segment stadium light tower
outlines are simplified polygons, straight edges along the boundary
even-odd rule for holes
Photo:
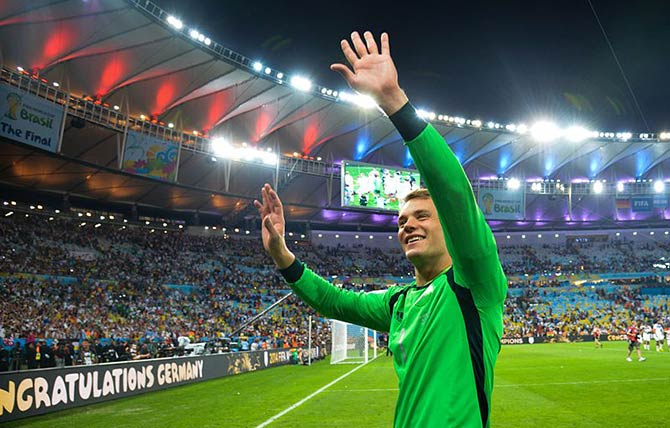
[[[536,123],[531,127],[530,131],[532,136],[536,141],[541,142],[549,142],[554,140],[560,137],[560,130],[557,125],[551,122],[545,121],[541,121]]]
[[[587,139],[591,136],[591,132],[584,128],[579,126],[572,126],[565,130],[565,136],[569,141],[574,142],[579,142],[583,141]]]
[[[290,81],[291,86],[299,90],[306,92],[310,90],[312,86],[312,82],[308,79],[304,77],[298,76],[293,76]]]
[[[519,179],[515,178],[511,178],[507,183],[507,188],[511,190],[518,190],[520,187],[520,183]]]
[[[593,189],[594,193],[599,194],[601,194],[603,191],[603,183],[600,181],[595,181],[593,184]]]
[[[663,193],[665,190],[665,183],[661,180],[659,179],[654,182],[654,191],[657,193]]]
[[[180,30],[183,28],[183,24],[182,21],[175,17],[171,15],[169,17],[168,15],[167,21],[171,26],[178,30]]]
[[[211,142],[211,149],[213,153],[217,156],[224,157],[228,154],[231,148],[230,144],[223,138],[219,137],[220,138],[214,138]]]

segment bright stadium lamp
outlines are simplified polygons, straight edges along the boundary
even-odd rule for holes
[[[168,15],[167,21],[171,26],[178,30],[181,30],[183,27],[183,25],[182,21],[171,15],[169,17]]]
[[[623,192],[624,190],[624,182],[620,182],[622,181],[618,182],[616,188],[617,192]]]
[[[571,126],[565,130],[565,135],[566,139],[572,142],[579,142],[583,141],[587,139],[591,136],[591,132],[584,128],[579,126]]]
[[[661,180],[656,180],[653,185],[655,193],[663,193],[665,190],[665,183]]]
[[[191,29],[189,33],[190,37],[195,40],[197,40],[199,36],[200,35],[198,31],[194,29]]]
[[[593,192],[597,194],[601,194],[603,191],[603,183],[600,181],[595,181],[593,184]]]
[[[541,142],[548,142],[552,141],[556,139],[560,136],[560,130],[557,125],[551,122],[545,121],[541,121],[536,123],[531,127],[530,131],[532,136],[536,141]]]
[[[211,149],[214,154],[221,157],[226,157],[230,151],[231,147],[229,143],[223,138],[214,138],[211,142]]]
[[[508,180],[507,184],[507,188],[511,190],[518,190],[520,187],[520,183],[519,179],[515,178],[512,178]]]
[[[312,82],[308,79],[304,77],[300,76],[293,76],[290,81],[291,86],[301,91],[302,91],[306,92],[310,90],[312,86]]]
[[[257,61],[253,63],[253,68],[256,72],[260,72],[263,68],[263,64],[260,62]]]

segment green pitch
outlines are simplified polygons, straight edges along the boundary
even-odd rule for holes
[[[319,362],[310,367],[290,366],[236,376],[76,409],[6,424],[7,427],[129,427],[256,427],[304,399],[353,369],[360,368],[267,425],[271,427],[391,427],[397,390],[396,379],[390,358],[383,356],[363,367],[349,364],[332,366],[326,362]],[[625,361],[626,344],[608,342],[603,349],[595,349],[591,343],[503,346],[497,367],[492,412],[492,427],[606,427],[669,426],[667,410],[670,399],[670,353],[644,352],[647,362]]]

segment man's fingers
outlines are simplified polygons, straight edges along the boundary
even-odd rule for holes
[[[352,42],[354,46],[354,48],[359,57],[363,58],[361,57],[368,55],[368,51],[360,36],[358,32],[353,32],[351,36]]]
[[[355,74],[346,66],[342,64],[331,64],[330,69],[337,72],[342,75],[346,82],[351,86],[355,77]]]
[[[269,190],[269,195],[272,201],[273,205],[276,205],[277,208],[280,209],[280,212],[283,211],[283,205],[280,199],[275,191],[271,188]]]
[[[390,48],[389,37],[388,33],[384,32],[381,36],[381,54],[384,55],[390,55]]]
[[[373,35],[370,31],[366,31],[364,34],[365,41],[367,46],[367,49],[370,54],[379,54],[378,47]]]
[[[279,236],[278,232],[275,228],[270,218],[270,215],[266,215],[263,220],[263,224],[266,229],[267,229],[269,233],[271,238],[275,238]]]
[[[353,50],[351,46],[347,40],[342,40],[341,43],[341,48],[343,53],[349,64],[353,66],[354,64],[359,58],[355,52]]]

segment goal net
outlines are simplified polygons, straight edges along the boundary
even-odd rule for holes
[[[352,364],[366,363],[377,356],[377,332],[374,330],[348,323],[336,320],[331,320],[332,341],[331,350],[331,364],[353,363]]]

